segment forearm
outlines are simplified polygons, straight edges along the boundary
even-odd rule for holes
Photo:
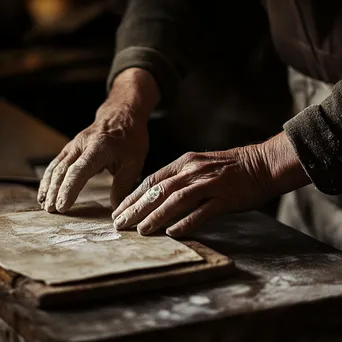
[[[138,68],[129,68],[122,72],[114,81],[108,94],[108,98],[97,113],[95,118],[100,119],[106,117],[110,117],[114,113],[120,113],[125,112],[129,113],[131,118],[141,121],[145,123],[147,122],[151,113],[157,105],[160,99],[160,92],[153,76],[145,70]]]
[[[168,103],[174,98],[180,79],[185,76],[193,62],[199,37],[198,31],[202,28],[199,22],[200,11],[198,3],[190,0],[130,0],[117,33],[115,56],[110,74],[108,78],[108,88],[110,88],[114,79],[125,69],[133,67],[138,67],[148,71],[154,76],[161,93],[161,102]]]
[[[293,147],[285,132],[283,132],[265,142],[251,147],[256,150],[257,159],[261,160],[260,172],[265,183],[266,189],[268,189],[270,196],[278,196],[296,189],[311,183],[311,182],[299,160]]]

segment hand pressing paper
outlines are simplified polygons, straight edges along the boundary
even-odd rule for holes
[[[202,261],[202,257],[185,245],[166,236],[158,236],[142,237],[135,231],[127,231],[118,233],[113,227],[110,217],[110,210],[96,203],[88,203],[84,205],[75,206],[68,215],[50,214],[42,210],[7,214],[0,215],[0,266],[4,268],[50,285],[84,280],[107,275],[124,273],[130,271],[148,269],[184,263]]]

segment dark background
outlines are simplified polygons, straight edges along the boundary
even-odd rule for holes
[[[92,123],[97,109],[106,97],[106,79],[113,59],[115,48],[115,34],[123,13],[125,0],[0,0],[0,97],[18,106],[71,138]],[[267,26],[267,17],[256,7],[243,27],[247,34],[253,32],[253,40],[241,39],[241,47],[227,46],[227,51],[249,50],[246,64],[237,68],[226,63],[225,59],[215,61],[215,70],[204,63],[201,72],[191,74],[183,83],[176,105],[171,114],[150,120],[149,125],[151,145],[143,173],[143,177],[160,168],[188,150],[196,151],[225,149],[263,140],[279,132],[290,111],[291,101],[286,82],[286,71],[274,52]],[[274,215],[278,200],[264,210]],[[235,69],[236,73],[229,79],[225,76]]]
[[[105,81],[113,56],[115,45],[115,33],[119,20],[119,16],[106,8],[104,1],[81,1],[81,2],[57,0],[2,0],[0,6],[0,97],[4,97],[70,137],[72,137],[92,122],[97,108],[105,98]]]

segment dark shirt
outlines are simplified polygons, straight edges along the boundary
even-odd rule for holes
[[[342,81],[342,41],[342,1],[298,0],[269,0],[262,2],[267,14],[274,44],[284,62],[307,75],[326,82],[336,84],[332,94],[321,104],[308,107],[284,125],[284,129],[296,151],[300,160],[308,175],[319,190],[328,194],[342,193],[342,131]],[[253,31],[248,24],[253,20],[253,8],[249,7],[247,12],[245,2],[227,2],[214,0],[210,2],[198,0],[130,0],[128,4],[117,35],[116,53],[108,82],[109,88],[115,77],[124,70],[131,67],[138,67],[148,70],[155,78],[162,94],[162,104],[166,106],[174,99],[179,83],[196,63],[203,47],[202,40],[216,32],[219,37],[214,44],[225,45],[231,50],[226,63],[241,62],[241,57],[248,54],[248,45],[253,43]],[[235,20],[230,20],[226,13],[234,13],[242,24],[237,28]],[[256,0],[252,6],[262,7]]]

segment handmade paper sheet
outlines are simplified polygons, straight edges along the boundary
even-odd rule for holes
[[[50,285],[78,281],[107,275],[124,273],[135,270],[148,269],[184,263],[201,261],[202,257],[185,245],[164,235],[144,237],[139,235],[135,230],[118,233],[113,227],[109,210],[94,202],[75,206],[68,215],[50,214],[42,210],[5,214],[0,215],[0,266],[4,268]]]

